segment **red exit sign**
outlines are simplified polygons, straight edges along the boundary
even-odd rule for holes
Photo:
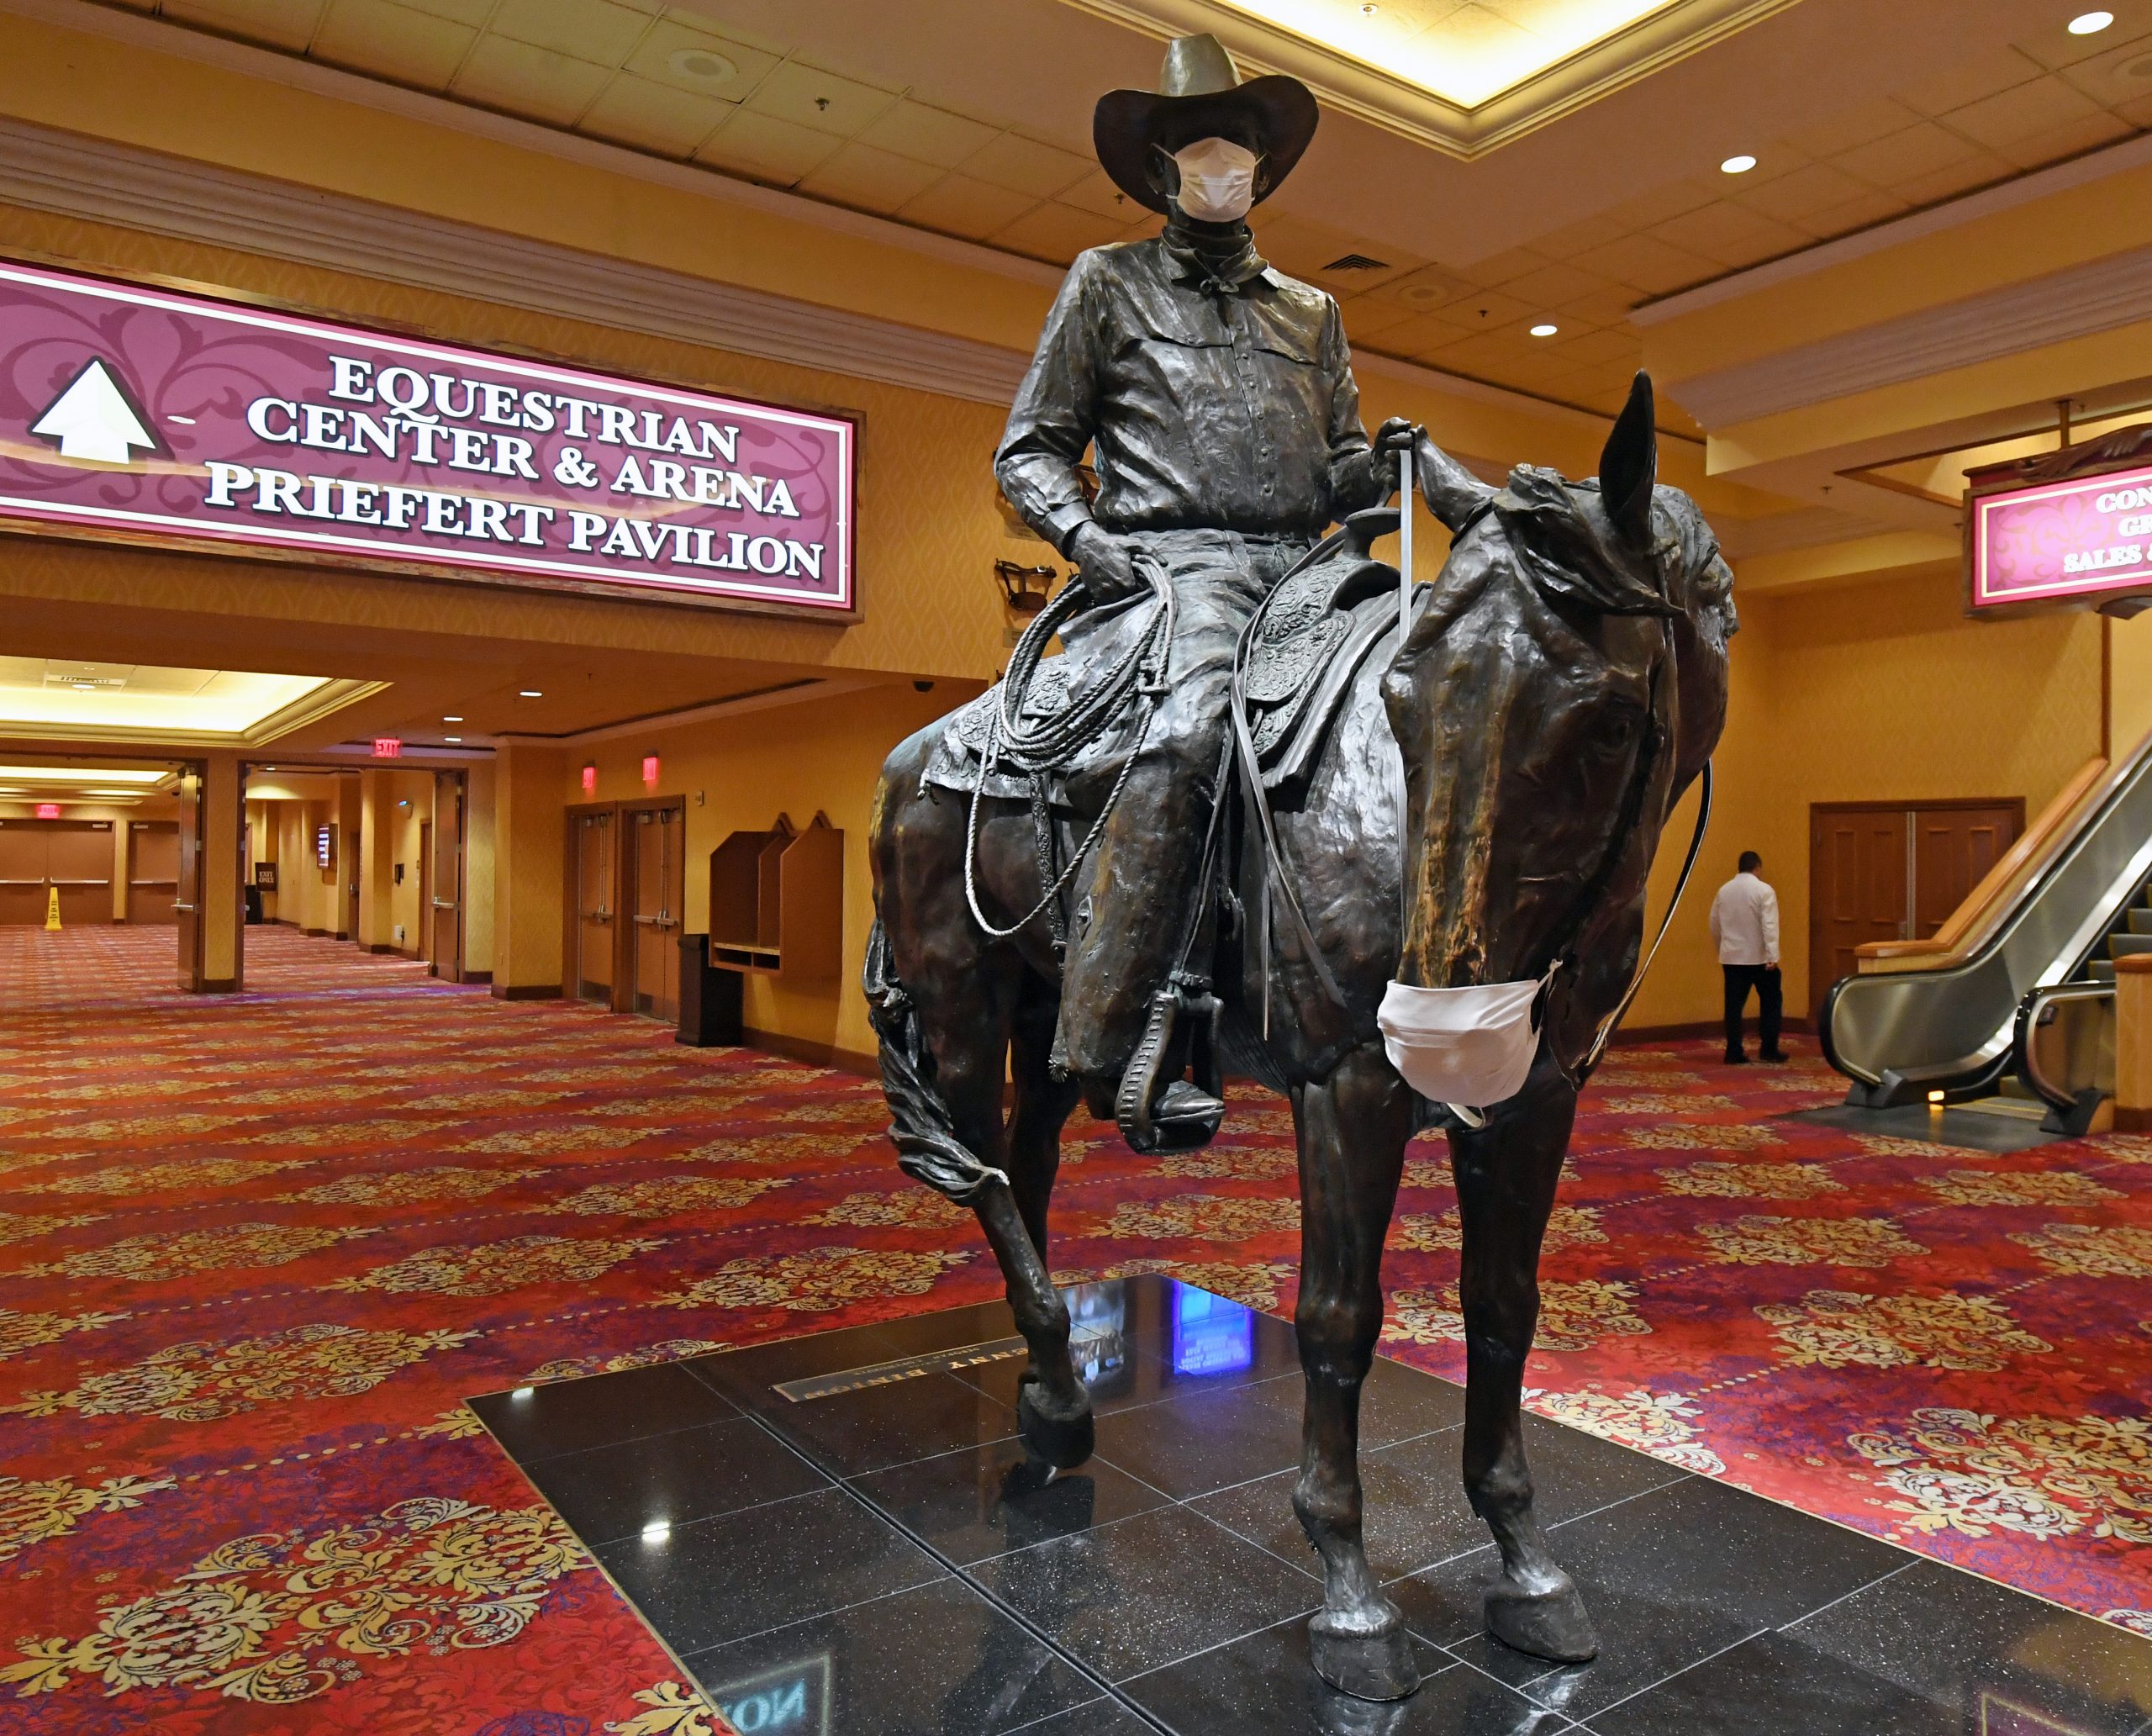
[[[397,758],[401,757],[404,744],[401,739],[391,736],[375,737],[372,745],[373,757],[382,758]]]

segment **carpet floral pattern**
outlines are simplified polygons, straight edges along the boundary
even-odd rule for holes
[[[413,966],[277,930],[250,931],[247,994],[198,1001],[169,992],[169,934],[1,930],[0,945],[0,1733],[411,1733],[437,1736],[722,1736],[725,1727],[461,1406],[467,1395],[986,1299],[1000,1285],[975,1227],[896,1171],[872,1082],[744,1051],[687,1051],[646,1022],[438,984]],[[2152,1630],[2152,1141],[2111,1135],[2007,1158],[1785,1121],[1838,1095],[1821,1063],[1729,1070],[1685,1044],[1617,1050],[1588,1094],[1545,1259],[1546,1314],[1527,1381],[1543,1413],[2125,1625]],[[1243,1099],[1207,1151],[1145,1161],[1096,1124],[1072,1126],[1056,1204],[1063,1279],[1160,1270],[1289,1314],[1298,1247],[1289,1115],[1274,1100]],[[1456,1203],[1438,1141],[1411,1148],[1390,1255],[1388,1353],[1454,1379],[1462,1374]]]

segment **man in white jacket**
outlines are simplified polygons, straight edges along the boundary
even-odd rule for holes
[[[1759,878],[1761,857],[1752,850],[1739,856],[1737,875],[1719,889],[1711,910],[1710,926],[1724,974],[1725,1061],[1730,1064],[1745,1064],[1748,1058],[1743,1044],[1743,1019],[1750,989],[1754,989],[1759,1000],[1760,1057],[1765,1063],[1784,1063],[1789,1058],[1779,1047],[1782,1010],[1779,912],[1775,890]]]

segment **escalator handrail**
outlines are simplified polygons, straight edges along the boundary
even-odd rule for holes
[[[1826,1058],[1843,1075],[1872,1085],[1881,1084],[1880,1076],[1841,1058],[1833,1038],[1834,1016],[1844,993],[1862,987],[1913,980],[1941,985],[1985,967],[2012,937],[2028,909],[2077,858],[2115,809],[2134,793],[2140,781],[2152,773],[2152,733],[2149,733],[2119,764],[2097,800],[2082,807],[2046,859],[2018,888],[2004,909],[1971,950],[1946,967],[1861,972],[1834,982],[1823,1000],[1817,1030]],[[1980,1062],[1979,1072],[1992,1074],[2000,1058],[2010,1053],[2007,1026],[1998,1044],[1992,1037],[1981,1047],[1994,1045],[1994,1053],[1975,1053],[1892,1070],[1907,1083],[1933,1083],[1965,1077],[1970,1063]],[[2063,981],[2075,976],[2099,941],[2096,933],[2061,963]]]
[[[2083,842],[2130,792],[2140,776],[2152,768],[2152,731],[2128,755],[2116,764],[2097,799],[2080,805],[2070,823],[2059,832],[2049,852],[2018,885],[1975,942],[1958,961],[1959,966],[1976,963],[2009,933],[2013,919],[2027,903],[2038,896],[2069,863]],[[2083,958],[2073,961],[2073,968],[2082,967]]]
[[[2033,1040],[2041,1010],[2059,1002],[2082,1000],[2113,1000],[2116,992],[2114,984],[2083,981],[2071,981],[2029,990],[2020,1004],[2013,1023],[2012,1053],[2016,1074],[2044,1101],[2059,1111],[2070,1111],[2077,1107],[2077,1095],[2043,1075],[2039,1069],[2037,1046]]]

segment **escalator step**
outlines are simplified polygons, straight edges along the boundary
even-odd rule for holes
[[[2137,935],[2152,935],[2152,908],[2140,908],[2128,911],[2128,932]]]
[[[2118,980],[2115,965],[2112,959],[2093,959],[2086,967],[2087,980],[2113,984]]]
[[[2109,939],[2109,956],[2118,958],[2127,955],[2152,952],[2152,933],[2112,934]]]

